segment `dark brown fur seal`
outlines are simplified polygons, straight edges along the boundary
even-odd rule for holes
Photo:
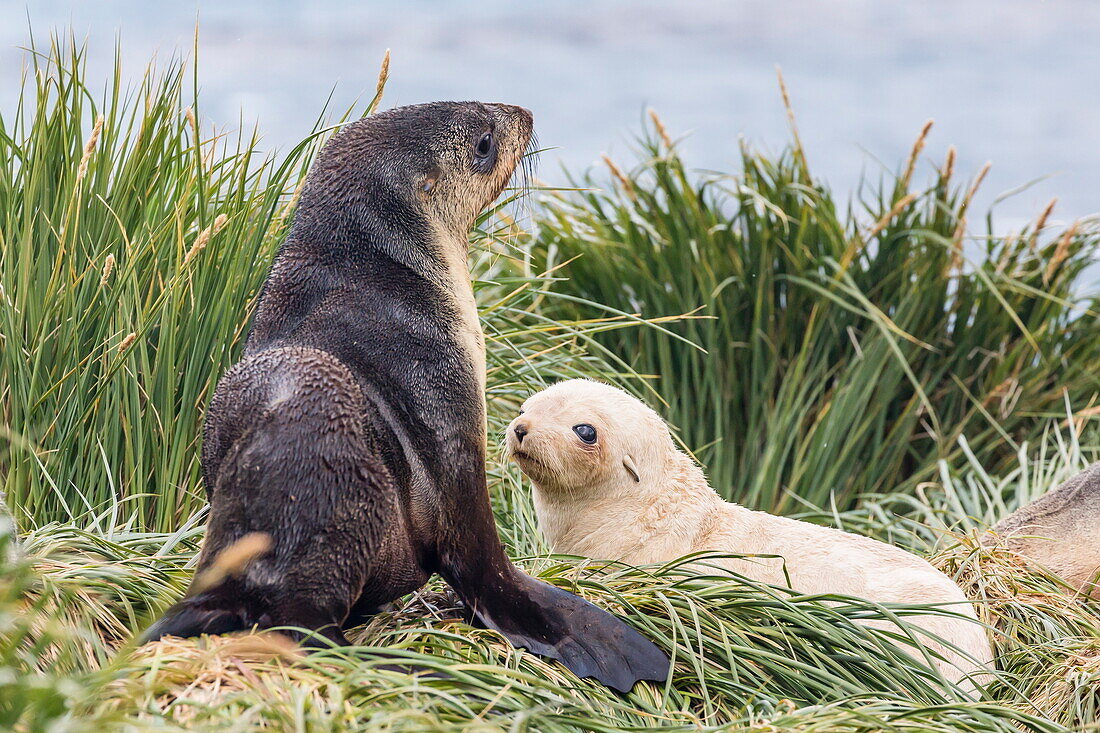
[[[1060,486],[1021,508],[995,525],[990,534],[983,537],[983,543],[989,545],[1000,544],[1049,570],[1085,595],[1100,601],[1100,463],[1096,463]]]
[[[668,658],[633,628],[576,596],[528,576],[511,564],[498,538],[486,488],[485,463],[484,345],[467,268],[467,237],[477,215],[503,191],[530,139],[533,121],[528,110],[507,105],[442,102],[388,110],[350,124],[328,142],[308,176],[290,234],[278,254],[262,291],[243,359],[221,379],[207,414],[202,469],[212,511],[198,567],[200,575],[225,548],[256,532],[271,536],[272,549],[218,586],[186,597],[147,632],[145,639],[290,625],[315,630],[335,643],[347,644],[342,630],[386,603],[421,586],[438,571],[457,591],[477,621],[504,634],[513,644],[561,661],[572,670],[625,692],[639,679],[665,680]]]

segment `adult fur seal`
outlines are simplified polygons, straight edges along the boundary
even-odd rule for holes
[[[942,658],[932,660],[948,680],[972,686],[966,677],[992,663],[992,649],[971,605],[957,585],[923,559],[885,543],[833,529],[749,509],[724,501],[709,485],[702,470],[676,446],[663,419],[639,400],[610,385],[585,380],[568,380],[537,393],[523,403],[523,413],[512,422],[507,436],[508,452],[534,483],[537,520],[554,551],[638,564],[667,562],[695,552],[712,551],[758,556],[742,559],[718,559],[709,562],[755,580],[815,594],[846,594],[882,603],[935,604],[958,615],[915,614],[906,620],[930,633],[920,641]],[[867,625],[895,629],[886,621],[867,621]]]
[[[306,180],[293,225],[264,285],[242,360],[223,376],[211,402],[204,435],[203,476],[212,510],[196,578],[226,549],[246,536],[267,534],[273,547],[221,584],[186,597],[147,632],[146,639],[225,632],[253,627],[294,626],[315,630],[337,644],[348,643],[341,629],[422,584],[436,571],[453,586],[477,620],[533,652],[559,660],[576,673],[625,691],[639,679],[664,680],[668,672],[668,657],[633,628],[574,595],[529,577],[512,565],[499,541],[486,487],[485,353],[467,265],[468,234],[478,214],[500,194],[524,153],[532,132],[532,115],[523,108],[500,104],[442,102],[392,109],[349,124],[326,144]]]
[[[995,525],[990,533],[982,538],[983,544],[990,545],[1002,544],[1010,550],[1047,568],[1084,594],[1100,601],[1100,463],[1096,463],[1058,487],[1019,509]]]

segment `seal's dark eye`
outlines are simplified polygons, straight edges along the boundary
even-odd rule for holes
[[[573,425],[573,430],[580,439],[585,443],[590,445],[595,443],[597,438],[597,433],[594,427],[588,424],[579,424],[574,426]]]
[[[480,139],[475,149],[475,155],[480,158],[486,158],[491,151],[492,141],[492,133],[487,131]]]

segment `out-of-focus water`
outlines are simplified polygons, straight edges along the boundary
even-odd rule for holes
[[[40,41],[50,29],[69,26],[89,44],[93,71],[108,69],[118,35],[129,72],[137,76],[152,53],[190,52],[198,19],[200,75],[205,118],[226,127],[258,121],[269,146],[287,146],[305,135],[334,85],[337,108],[371,96],[383,51],[393,49],[392,73],[384,104],[470,98],[518,103],[533,109],[542,144],[558,148],[543,156],[540,176],[561,183],[558,158],[574,171],[590,165],[605,151],[625,159],[646,107],[656,107],[674,133],[688,135],[683,145],[688,161],[697,167],[733,170],[740,138],[774,151],[789,139],[774,73],[779,64],[787,79],[812,168],[842,190],[850,190],[864,171],[877,177],[881,163],[900,165],[925,119],[937,120],[927,151],[939,161],[950,143],[959,149],[959,171],[970,176],[988,159],[994,164],[978,206],[988,206],[997,194],[1046,175],[1052,177],[997,205],[999,230],[1020,225],[1057,195],[1055,218],[1063,221],[1100,211],[1100,4],[1091,0],[787,0],[656,2],[645,0],[563,0],[555,2],[302,2],[259,0],[186,3],[0,0],[0,110],[11,110],[30,23]]]

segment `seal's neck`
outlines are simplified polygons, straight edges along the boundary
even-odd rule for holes
[[[380,257],[394,261],[414,273],[438,276],[442,269],[437,254],[441,247],[440,237],[442,230],[423,212],[401,202],[390,201],[381,207],[354,201],[341,204],[317,205],[311,197],[300,206],[288,237],[276,259],[291,257],[299,261],[309,261],[319,265],[339,267],[351,273],[359,266],[368,265]],[[454,234],[447,232],[447,243],[456,238]]]
[[[306,203],[297,213],[290,233],[276,257],[257,306],[248,348],[259,348],[293,330],[335,291],[343,292],[343,299],[375,289],[380,282],[401,282],[401,296],[429,306],[447,321],[446,330],[452,334],[470,361],[483,393],[486,354],[467,263],[468,243],[466,236],[435,223],[418,210],[402,207],[392,221],[363,206],[327,207]],[[390,204],[391,213],[398,210],[396,204]]]
[[[439,276],[443,291],[449,294],[458,317],[455,329],[459,344],[470,360],[478,380],[479,391],[482,396],[482,413],[484,417],[484,398],[486,387],[486,352],[483,334],[469,270],[468,247],[468,237],[438,228],[433,241],[439,260],[443,266]]]

